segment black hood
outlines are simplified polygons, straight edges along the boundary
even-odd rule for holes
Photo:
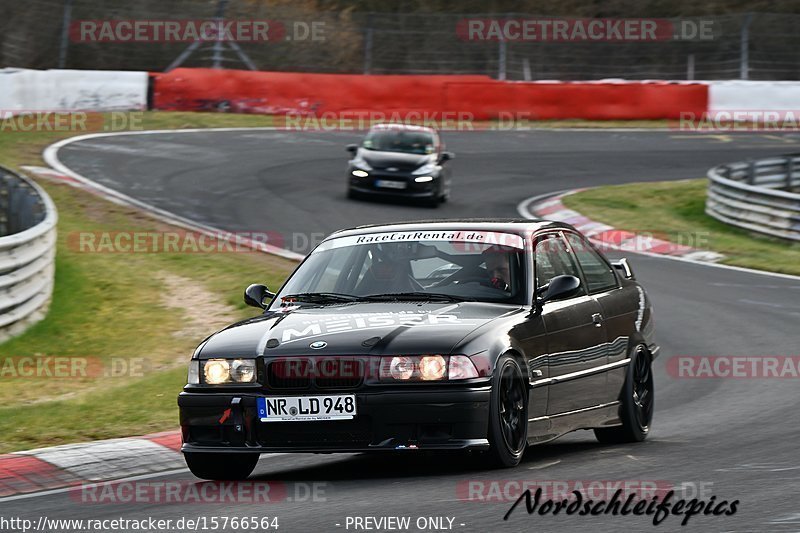
[[[497,318],[519,310],[518,306],[472,302],[457,303],[361,303],[318,307],[302,306],[279,312],[269,312],[259,317],[235,324],[210,337],[200,351],[199,358],[304,355],[334,355],[450,353],[457,343],[477,328]],[[310,348],[310,344],[317,341],[328,343],[324,348],[316,350]]]
[[[413,170],[425,164],[436,160],[434,154],[414,154],[386,151],[379,151],[369,150],[361,148],[358,154],[360,158],[367,162],[373,169],[382,170],[387,168],[394,167],[400,170]]]

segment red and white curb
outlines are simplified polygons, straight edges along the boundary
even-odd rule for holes
[[[180,451],[181,439],[179,430],[136,437],[115,439],[85,443],[62,445],[0,455],[0,500],[17,495],[44,491],[103,481],[107,481],[186,468]]]
[[[592,220],[578,212],[568,208],[561,202],[564,197],[587,189],[577,189],[555,194],[531,198],[519,204],[518,211],[521,216],[530,219],[544,219],[568,223],[585,235],[595,244],[603,248],[622,251],[683,258],[688,260],[704,262],[715,262],[725,257],[719,253],[670,242],[651,235],[639,234],[624,230],[620,230],[608,225]]]

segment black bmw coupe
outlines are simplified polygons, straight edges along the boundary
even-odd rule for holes
[[[178,398],[185,459],[194,475],[208,479],[237,479],[250,475],[261,452],[350,452],[413,453],[420,450],[470,450],[476,459],[506,468],[518,464],[527,445],[546,442],[577,429],[592,429],[602,442],[631,442],[644,440],[650,428],[654,406],[653,359],[657,354],[650,301],[625,260],[612,264],[570,225],[546,221],[506,221],[440,220],[348,229],[332,234],[310,253],[275,295],[262,285],[250,285],[245,292],[246,303],[264,310],[260,315],[230,326],[203,340],[190,361],[187,385]]]

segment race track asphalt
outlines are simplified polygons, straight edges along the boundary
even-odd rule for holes
[[[676,531],[800,531],[799,388],[797,379],[689,379],[670,376],[665,366],[670,358],[683,355],[734,356],[798,355],[798,324],[800,320],[800,281],[645,256],[630,255],[632,266],[654,301],[657,332],[663,353],[655,362],[657,400],[654,427],[648,441],[635,445],[600,446],[590,432],[580,432],[529,450],[519,468],[499,471],[480,470],[459,457],[331,455],[279,455],[262,457],[253,480],[270,480],[287,489],[288,499],[268,504],[205,504],[160,502],[148,504],[85,504],[66,494],[46,495],[0,504],[1,515],[59,518],[172,518],[206,516],[278,516],[281,532],[348,531],[346,517],[411,516],[413,525],[417,517],[442,516],[454,518],[453,529],[460,531]],[[516,204],[530,196],[567,189],[617,183],[702,177],[714,164],[796,151],[800,137],[755,134],[710,136],[664,132],[593,132],[573,131],[467,132],[444,134],[450,150],[455,151],[453,200],[436,210],[397,203],[352,201],[344,196],[345,144],[358,140],[358,133],[291,133],[275,131],[241,131],[123,136],[83,140],[60,149],[59,158],[73,171],[140,200],[200,222],[231,231],[275,231],[287,236],[286,244],[306,244],[343,226],[424,218],[516,216]],[[694,516],[684,528],[679,517],[669,516],[658,528],[645,516],[528,516],[521,505],[506,522],[502,518],[512,503],[464,501],[464,489],[471,483],[512,480],[665,482],[686,487],[686,495],[740,502],[735,516]],[[148,480],[197,482],[187,471]],[[317,502],[303,496],[312,483],[319,483]],[[242,287],[257,280],[242,279]]]

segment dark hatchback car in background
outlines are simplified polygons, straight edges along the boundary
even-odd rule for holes
[[[545,221],[481,221],[449,220],[362,227],[333,233],[305,258],[276,295],[260,284],[247,287],[244,301],[265,311],[259,316],[234,324],[204,340],[190,361],[188,382],[178,399],[185,459],[194,475],[208,479],[237,479],[251,474],[261,452],[380,452],[413,453],[418,450],[469,450],[494,466],[509,467],[518,464],[527,445],[547,442],[576,429],[592,429],[602,442],[636,442],[647,437],[655,405],[651,362],[657,354],[650,301],[625,260],[612,264],[570,225]]]
[[[372,196],[392,196],[415,200],[434,207],[448,199],[450,192],[451,173],[449,167],[444,164],[455,156],[446,151],[439,135],[433,128],[400,124],[381,124],[372,127],[360,145],[352,144],[346,148],[353,156],[347,165],[348,198]]]

